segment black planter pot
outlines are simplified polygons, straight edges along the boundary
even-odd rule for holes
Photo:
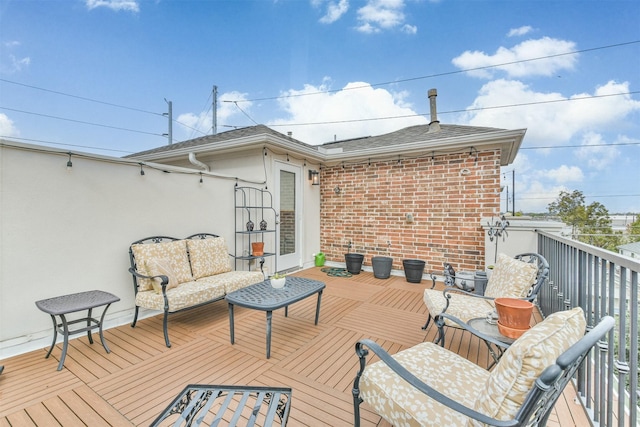
[[[372,265],[374,277],[380,279],[386,279],[390,277],[393,262],[393,258],[381,256],[372,257]]]
[[[403,262],[403,266],[407,282],[414,283],[421,283],[424,271],[425,265],[425,261],[412,259],[404,259]]]
[[[349,273],[354,274],[359,274],[361,270],[362,264],[364,259],[364,255],[356,253],[346,253],[345,256],[346,268]]]

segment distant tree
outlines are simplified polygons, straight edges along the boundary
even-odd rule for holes
[[[561,191],[557,200],[548,205],[548,209],[550,214],[558,216],[564,223],[571,226],[572,230],[571,234],[573,239],[614,251],[621,242],[622,237],[622,233],[614,233],[609,213],[605,206],[598,202],[594,202],[589,205],[585,205],[584,194],[577,189],[570,193],[565,191]]]
[[[636,220],[627,226],[627,230],[629,238],[629,243],[640,241],[640,215],[636,215]]]
[[[558,216],[564,223],[572,227],[572,238],[576,238],[580,230],[581,225],[585,222],[586,214],[584,203],[584,196],[582,192],[577,190],[575,190],[571,193],[564,191],[560,192],[557,200],[548,205],[548,210],[550,214]]]

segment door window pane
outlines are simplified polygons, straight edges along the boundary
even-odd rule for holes
[[[291,254],[296,252],[296,214],[295,210],[296,202],[295,198],[296,188],[295,173],[282,170],[280,172],[280,204],[279,208],[280,212],[280,255],[284,255]]]

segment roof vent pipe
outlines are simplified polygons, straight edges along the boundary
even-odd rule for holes
[[[199,167],[205,171],[210,173],[210,167],[204,163],[196,159],[196,156],[194,152],[190,152],[188,156],[190,162],[194,165]]]
[[[435,132],[440,130],[439,121],[437,117],[436,99],[437,95],[437,90],[436,88],[428,90],[428,96],[430,104],[430,111],[431,121],[429,124],[429,132]]]

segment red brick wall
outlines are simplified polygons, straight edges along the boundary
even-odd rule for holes
[[[351,251],[365,254],[365,265],[371,265],[371,256],[390,256],[394,258],[393,269],[402,269],[402,258],[422,259],[426,262],[425,271],[442,270],[443,261],[451,262],[457,269],[471,270],[484,269],[484,232],[480,225],[480,218],[499,214],[500,178],[499,155],[498,150],[479,153],[477,161],[467,153],[423,158],[366,163],[321,168],[321,248],[329,261],[344,262],[344,254],[348,252],[348,241],[352,242]],[[405,214],[413,214],[413,223],[407,222]],[[460,174],[464,169],[468,169],[468,175]],[[338,194],[334,190],[337,186],[342,190]]]

